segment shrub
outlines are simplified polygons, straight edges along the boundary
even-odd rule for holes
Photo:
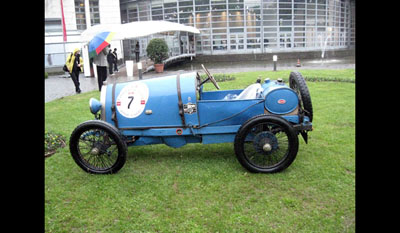
[[[355,83],[355,79],[349,79],[337,77],[305,77],[303,78],[307,81],[314,82],[322,82],[326,81],[337,82],[344,82]]]
[[[162,64],[164,59],[168,58],[168,47],[166,43],[163,39],[155,38],[151,40],[150,41],[146,49],[147,55],[155,64]]]
[[[213,76],[217,82],[221,82],[234,80],[237,79],[233,76],[225,74],[213,74]],[[201,76],[202,80],[204,80],[208,78],[209,77],[205,74],[204,74],[202,75]],[[210,82],[209,80],[208,82]]]
[[[45,79],[49,78],[48,77],[48,73],[46,71],[45,73]]]

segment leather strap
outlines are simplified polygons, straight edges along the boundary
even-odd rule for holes
[[[178,99],[179,115],[180,115],[183,126],[186,126],[185,120],[184,113],[183,105],[181,95],[180,80],[180,76],[179,72],[176,79],[177,89]]]
[[[118,121],[116,112],[115,101],[115,90],[117,83],[115,83],[114,85],[113,83],[112,92],[112,103],[111,107],[112,115],[111,119],[114,121],[116,128],[118,128]]]

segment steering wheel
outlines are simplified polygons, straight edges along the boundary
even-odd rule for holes
[[[208,77],[209,78],[205,80],[202,84],[209,80],[211,80],[211,81],[218,90],[220,89],[220,88],[215,79],[210,73],[204,66],[202,63],[201,65],[205,73],[206,73]]]

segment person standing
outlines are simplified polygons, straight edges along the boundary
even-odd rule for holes
[[[106,81],[107,77],[107,51],[108,47],[105,47],[98,55],[94,57],[93,62],[95,64],[96,64],[97,68],[98,84],[99,90],[100,92],[103,85],[103,82]]]
[[[110,48],[107,55],[107,60],[108,64],[109,72],[110,75],[114,75],[113,72],[114,57],[112,53],[112,51]]]
[[[76,48],[70,55],[67,60],[66,64],[68,71],[75,86],[75,89],[77,94],[81,93],[79,78],[79,74],[82,70],[83,73],[83,60],[80,55],[80,49],[78,48]]]
[[[183,54],[183,42],[184,41],[180,40],[180,54]]]
[[[119,72],[117,63],[118,61],[117,52],[117,48],[114,48],[113,54],[114,58],[114,71]]]
[[[135,50],[134,50],[136,57],[136,62],[139,62],[139,57],[140,49],[139,42],[137,42],[135,46]]]

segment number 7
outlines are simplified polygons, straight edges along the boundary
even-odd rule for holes
[[[132,102],[134,98],[134,96],[128,96],[129,99],[131,99],[128,105],[128,109],[129,109]]]

